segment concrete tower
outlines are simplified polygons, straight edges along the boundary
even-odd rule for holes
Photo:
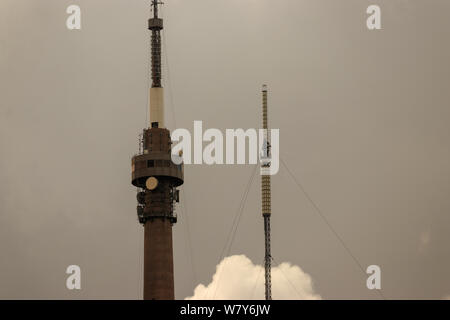
[[[173,246],[172,241],[172,226],[177,220],[174,210],[174,203],[179,201],[179,193],[176,188],[183,184],[184,175],[183,170],[183,165],[177,165],[172,162],[171,151],[171,143],[170,131],[164,128],[164,93],[161,82],[161,32],[163,28],[163,20],[158,17],[158,7],[161,3],[156,0],[152,0],[152,5],[153,16],[149,21],[148,27],[151,32],[151,69],[152,85],[149,92],[150,97],[149,102],[151,128],[144,129],[140,147],[140,152],[132,158],[132,184],[138,188],[137,199],[138,203],[137,210],[139,221],[144,227],[144,300],[174,300]]]

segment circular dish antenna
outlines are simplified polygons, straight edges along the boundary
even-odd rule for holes
[[[146,188],[149,190],[153,190],[157,188],[158,184],[158,180],[154,177],[151,177],[146,180]]]

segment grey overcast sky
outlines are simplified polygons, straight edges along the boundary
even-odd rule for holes
[[[182,127],[192,129],[194,120],[203,120],[205,128],[258,128],[260,124],[260,84],[269,84],[270,127],[280,129],[282,158],[364,269],[373,264],[381,266],[383,295],[388,299],[439,299],[450,295],[450,108],[450,2],[446,0],[368,0],[166,0],[164,7],[164,85],[166,89],[166,116],[168,128]],[[130,183],[130,158],[137,150],[137,137],[146,123],[149,49],[149,35],[146,27],[149,1],[101,0],[0,0],[0,298],[9,299],[131,299],[142,298],[142,247],[143,231],[136,218],[135,190]],[[187,166],[178,223],[174,228],[175,286],[178,300],[192,295],[195,285],[210,283],[251,172],[251,166]],[[367,289],[365,276],[283,167],[273,179],[272,250],[276,265],[286,261],[298,266],[312,278],[315,292],[325,299],[380,299],[377,293]],[[229,255],[244,254],[256,265],[264,259],[259,179],[254,180]],[[82,291],[67,291],[65,268],[74,263],[82,268]],[[67,6],[78,3],[82,11],[82,30],[70,32],[65,26]],[[366,7],[377,3],[382,9],[382,30],[370,31],[366,28]]]

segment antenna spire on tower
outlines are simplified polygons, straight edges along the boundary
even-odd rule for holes
[[[265,250],[265,300],[272,300],[271,289],[271,232],[270,228],[271,206],[271,193],[270,170],[271,160],[269,135],[268,132],[268,122],[267,89],[267,85],[263,85],[262,89],[263,105],[263,120],[264,140],[261,160],[262,198],[262,213],[264,220]]]
[[[154,18],[158,18],[158,5],[160,5],[164,3],[157,0],[152,0],[152,2],[151,7],[154,14]]]
[[[148,28],[152,32],[151,37],[151,67],[152,83],[152,87],[162,87],[161,82],[161,30],[163,30],[163,19],[158,17],[158,5],[163,3],[157,0],[153,0],[151,5],[153,13],[153,18],[150,18]]]

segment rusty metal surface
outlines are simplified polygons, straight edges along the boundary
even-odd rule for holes
[[[132,159],[132,184],[137,187],[145,188],[145,181],[150,177],[155,177],[159,180],[166,179],[175,187],[183,185],[184,175],[183,165],[177,165],[172,162],[171,157],[171,146],[172,144],[169,130],[162,128],[150,128],[143,131],[143,142],[144,154],[134,156]]]
[[[150,151],[158,151],[168,153],[170,153],[172,141],[171,143],[170,130],[163,128],[151,128],[149,129],[145,129],[143,133],[144,145],[144,149]]]
[[[174,299],[174,288],[172,234],[172,225],[178,221],[174,211],[174,203],[177,199],[176,187],[183,185],[183,165],[175,165],[171,159],[171,139],[169,130],[155,127],[143,130],[143,154],[134,156],[132,160],[132,183],[140,189],[137,197],[138,205],[137,209],[139,221],[144,225],[144,300],[169,300]],[[156,187],[152,190],[146,189],[146,180],[153,176],[158,182]]]
[[[147,221],[145,225],[144,238],[144,300],[174,300],[174,295],[173,257],[172,230],[172,223],[167,219],[159,218],[153,220]]]
[[[147,155],[135,156],[132,161],[132,183],[134,186],[144,188],[146,179],[152,176],[161,178],[157,180],[161,180],[164,177],[172,181],[174,187],[180,186],[183,182],[184,179],[183,174],[184,174],[182,165],[176,165],[171,161],[170,156],[166,157],[160,157],[156,154],[149,154]]]

